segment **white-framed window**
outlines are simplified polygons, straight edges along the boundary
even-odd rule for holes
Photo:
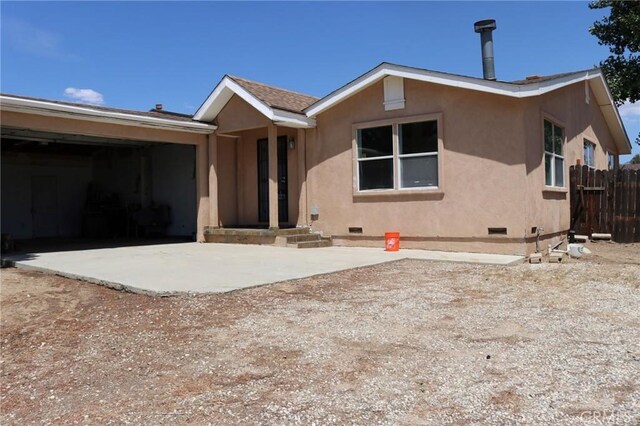
[[[563,128],[547,119],[544,119],[544,152],[545,174],[545,185],[553,187],[564,187],[564,157],[563,153],[564,145],[564,130]]]
[[[399,188],[419,188],[438,187],[438,124],[436,120],[427,121],[408,123],[400,123],[398,126],[398,136],[399,146],[398,153],[399,175]]]
[[[590,168],[595,168],[595,151],[596,145],[588,140],[584,138],[583,145],[583,151],[584,153],[583,158],[584,164]]]
[[[358,129],[357,143],[358,181],[358,190],[369,190],[394,189],[393,150],[393,126],[389,125],[375,127]]]
[[[439,121],[439,114],[355,125],[354,145],[355,153],[355,192],[379,191],[428,190],[440,188],[439,165],[440,138]]]
[[[610,152],[608,154],[608,170],[614,170],[615,166],[615,155]]]

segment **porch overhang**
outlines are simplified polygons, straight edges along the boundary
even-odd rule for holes
[[[236,95],[245,101],[275,124],[279,126],[295,128],[314,128],[316,124],[315,119],[307,117],[304,113],[296,113],[271,107],[259,99],[241,86],[228,76],[225,76],[215,88],[196,112],[193,118],[198,121],[212,123],[218,115],[234,95]]]

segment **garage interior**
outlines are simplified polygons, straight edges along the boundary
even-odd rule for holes
[[[43,241],[99,243],[135,244],[195,239],[197,214],[195,145],[148,142],[45,132],[3,127],[1,133],[1,203],[3,246],[7,240],[17,242],[17,246]]]

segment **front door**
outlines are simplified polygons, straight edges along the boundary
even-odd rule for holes
[[[268,144],[268,139],[261,139],[257,141],[258,153],[258,204],[259,222],[269,222],[269,177]],[[278,172],[277,176],[278,186],[278,222],[283,224],[288,222],[288,192],[287,147],[287,136],[280,136],[277,140],[277,156]]]
[[[58,213],[57,178],[54,176],[32,176],[31,188],[33,237],[53,237],[58,236]]]

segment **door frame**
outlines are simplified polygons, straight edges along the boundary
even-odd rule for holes
[[[269,173],[268,142],[268,138],[262,138],[257,140],[257,159],[258,195],[258,220],[260,224],[269,223]],[[288,224],[289,220],[288,168],[288,155],[287,136],[279,136],[277,139],[277,163],[278,171],[277,175],[278,187],[278,224]]]

